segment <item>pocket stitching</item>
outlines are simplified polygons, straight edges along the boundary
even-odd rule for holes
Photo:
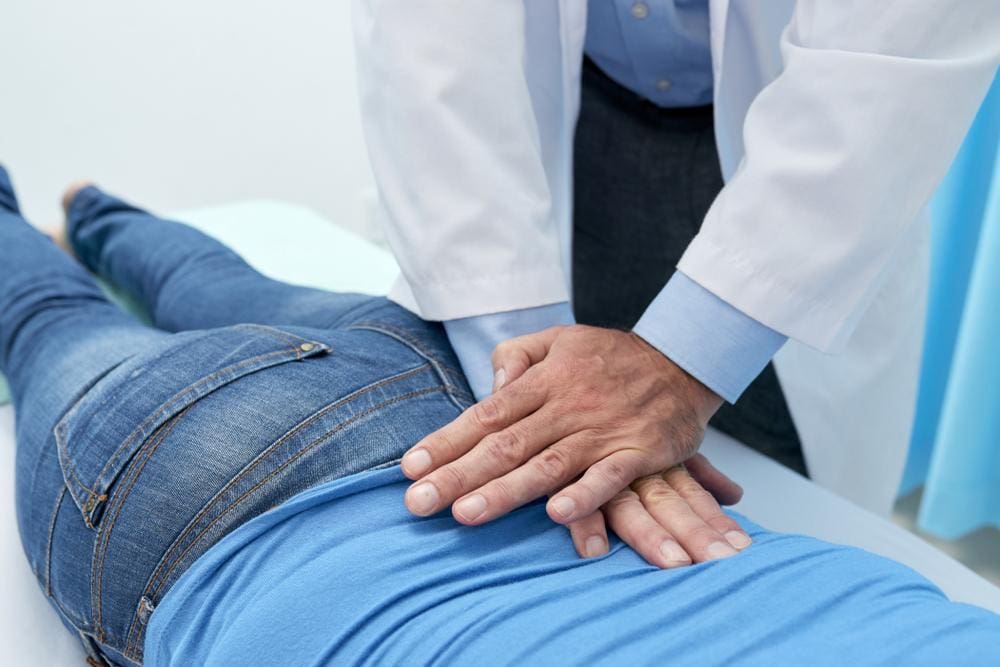
[[[430,387],[397,396],[378,404],[341,422],[308,444],[224,508],[215,518],[198,533],[193,540],[174,560],[161,577],[159,583],[151,590],[147,587],[143,595],[154,600],[177,566],[182,563],[185,557],[200,541],[203,536],[210,531],[212,527],[239,505],[249,496],[303,456],[314,449],[334,435],[347,428],[356,422],[376,411],[404,400],[447,390],[442,387]],[[138,642],[143,633],[138,630],[137,616],[133,618],[129,634],[130,638],[126,644],[127,656],[135,660],[139,658]],[[131,637],[135,631],[134,643]]]
[[[297,354],[298,350],[294,348],[277,350],[243,360],[203,377],[180,391],[169,399],[155,412],[144,420],[115,451],[98,474],[95,479],[103,477],[113,462],[117,465],[116,459],[120,457],[123,451],[138,437],[142,430],[161,416],[177,403],[188,399],[188,395],[202,386],[209,383],[224,374],[238,369],[249,364],[260,361],[270,357],[281,355],[294,350]]]
[[[213,372],[182,389],[165,401],[155,412],[150,415],[128,436],[107,461],[95,478],[95,483],[101,479],[112,467],[120,465],[123,454],[130,451],[136,439],[147,428],[165,413],[190,399],[191,394],[196,393],[203,385],[211,383],[224,374],[235,372],[245,366],[262,362],[270,358],[295,352],[295,360],[303,359],[298,346],[283,348],[251,357]],[[82,482],[71,457],[65,439],[65,421],[74,410],[70,410],[55,430],[59,451],[60,462],[71,479],[74,487],[78,487],[87,493],[89,498],[85,504],[83,513],[85,522],[90,528],[94,527],[91,514],[98,504],[107,501],[107,493],[99,494]],[[326,345],[312,341],[318,351],[330,349]],[[264,331],[270,331],[266,328],[257,327]]]
[[[192,406],[188,406],[160,428],[151,438],[140,464],[137,460],[138,467],[128,481],[128,486],[122,490],[120,494],[115,494],[113,507],[95,545],[95,558],[92,570],[92,604],[94,611],[94,628],[98,641],[103,643],[105,639],[102,617],[102,603],[101,598],[104,563],[112,532],[125,501],[141,475],[144,468],[160,445]],[[98,555],[98,546],[100,550]]]
[[[179,541],[184,539],[194,529],[188,528],[196,523],[217,504],[218,498],[240,481],[255,468],[257,464],[277,447],[334,410],[381,387],[410,377],[428,368],[429,364],[425,363],[419,366],[367,385],[346,396],[340,398],[321,408],[302,421],[273,442],[211,498],[190,521],[188,525],[168,548],[164,556],[169,555]],[[150,576],[150,580],[147,584],[146,594],[151,594],[149,589],[156,581],[164,564],[160,563]]]
[[[295,352],[296,360],[302,360],[300,342],[313,343],[319,349],[330,349],[324,344],[303,338],[283,331],[277,328],[254,324],[240,324],[232,327],[232,329],[250,329],[268,335],[272,338],[290,345],[290,347],[259,355],[222,369],[186,387],[166,401],[162,408],[177,400],[182,395],[199,386],[202,381],[213,379],[221,373],[239,368],[243,364],[261,360],[275,354],[282,354],[291,351]],[[54,429],[57,442],[61,445],[59,449],[65,449],[64,432],[67,427],[65,422],[74,414],[81,400],[89,392],[85,391],[76,400]],[[83,483],[76,471],[74,465],[67,452],[66,461],[68,472],[75,484],[92,497],[102,501],[106,499]],[[111,460],[120,455],[122,448],[148,425],[149,421],[159,417],[163,410],[147,418],[123,443],[96,477],[97,480],[104,475]],[[102,375],[100,379],[104,378],[121,364],[115,365]]]

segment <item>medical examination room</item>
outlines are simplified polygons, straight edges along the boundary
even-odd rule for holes
[[[0,14],[0,455],[0,630],[6,663],[34,667],[397,665],[1000,665],[1000,4],[993,0],[241,0],[149,2],[5,2]]]

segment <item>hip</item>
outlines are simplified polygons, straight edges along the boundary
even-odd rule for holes
[[[154,607],[182,573],[227,533],[304,490],[347,475],[392,464],[422,436],[452,420],[470,400],[455,364],[404,331],[376,322],[333,332],[285,327],[240,326],[181,335],[165,349],[127,360],[103,377],[76,401],[54,429],[52,470],[41,477],[50,484],[35,484],[31,501],[53,506],[46,542],[28,550],[42,584],[67,626],[79,633],[91,654],[118,664],[141,664],[144,627]]]

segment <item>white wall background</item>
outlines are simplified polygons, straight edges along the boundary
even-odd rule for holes
[[[57,198],[70,180],[89,177],[115,193],[154,210],[165,211],[258,198],[276,198],[310,206],[335,221],[357,229],[371,195],[372,181],[360,128],[348,0],[300,0],[289,2],[238,0],[139,2],[132,0],[53,0],[46,2],[4,2],[0,14],[0,162],[10,169],[25,213],[37,225],[52,225],[62,220]]]

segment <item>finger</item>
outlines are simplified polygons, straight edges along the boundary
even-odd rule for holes
[[[593,558],[606,554],[608,550],[608,542],[604,515],[600,510],[588,516],[573,522],[568,526],[574,546],[579,556],[583,558]]]
[[[587,466],[585,436],[575,434],[542,449],[523,464],[502,476],[493,479],[455,503],[453,514],[459,522],[469,525],[478,525],[495,519],[518,507],[563,487],[576,477]],[[592,513],[581,513],[573,519],[585,517]],[[565,520],[558,523],[569,523]]]
[[[558,523],[568,523],[595,511],[643,474],[645,464],[641,454],[633,450],[619,450],[591,464],[579,481],[568,486],[556,495],[548,502],[547,509],[549,516]]]
[[[425,437],[404,454],[401,462],[403,473],[408,477],[415,480],[467,453],[489,434],[500,431],[537,410],[544,403],[545,393],[540,382],[526,376],[506,387],[503,391],[496,393],[465,410],[461,415],[449,424]]]
[[[670,485],[661,476],[655,475],[638,480],[633,486],[641,502],[655,521],[672,534],[685,551],[690,555],[695,562],[701,562],[729,557],[739,553],[724,538],[720,533],[706,523]]]
[[[687,504],[704,522],[723,536],[730,545],[738,550],[744,549],[750,545],[751,539],[735,520],[724,513],[716,499],[695,480],[683,466],[675,466],[663,474],[663,478],[681,497]]]
[[[741,500],[743,493],[742,487],[716,468],[703,454],[697,454],[683,463],[691,476],[722,505],[734,505]]]
[[[554,415],[551,408],[542,408],[502,430],[488,435],[466,454],[423,477],[407,490],[404,499],[411,512],[424,516],[434,513],[452,504],[458,498],[475,490],[478,497],[466,501],[459,520],[477,517],[486,509],[488,496],[483,496],[481,487],[501,478],[526,462],[538,452],[565,435],[563,421]],[[534,495],[507,507],[502,513],[492,512],[490,519],[541,495],[554,487],[544,487],[537,490]]]
[[[665,528],[654,519],[643,505],[636,493],[629,488],[618,494],[603,507],[608,524],[615,533],[649,563],[662,568],[672,568],[691,564],[692,560],[689,555]]]
[[[494,371],[493,393],[497,392],[504,386],[512,382],[522,375],[529,367],[542,361],[548,353],[552,343],[565,327],[557,326],[536,333],[513,338],[501,343],[494,348],[492,355],[492,363]]]

